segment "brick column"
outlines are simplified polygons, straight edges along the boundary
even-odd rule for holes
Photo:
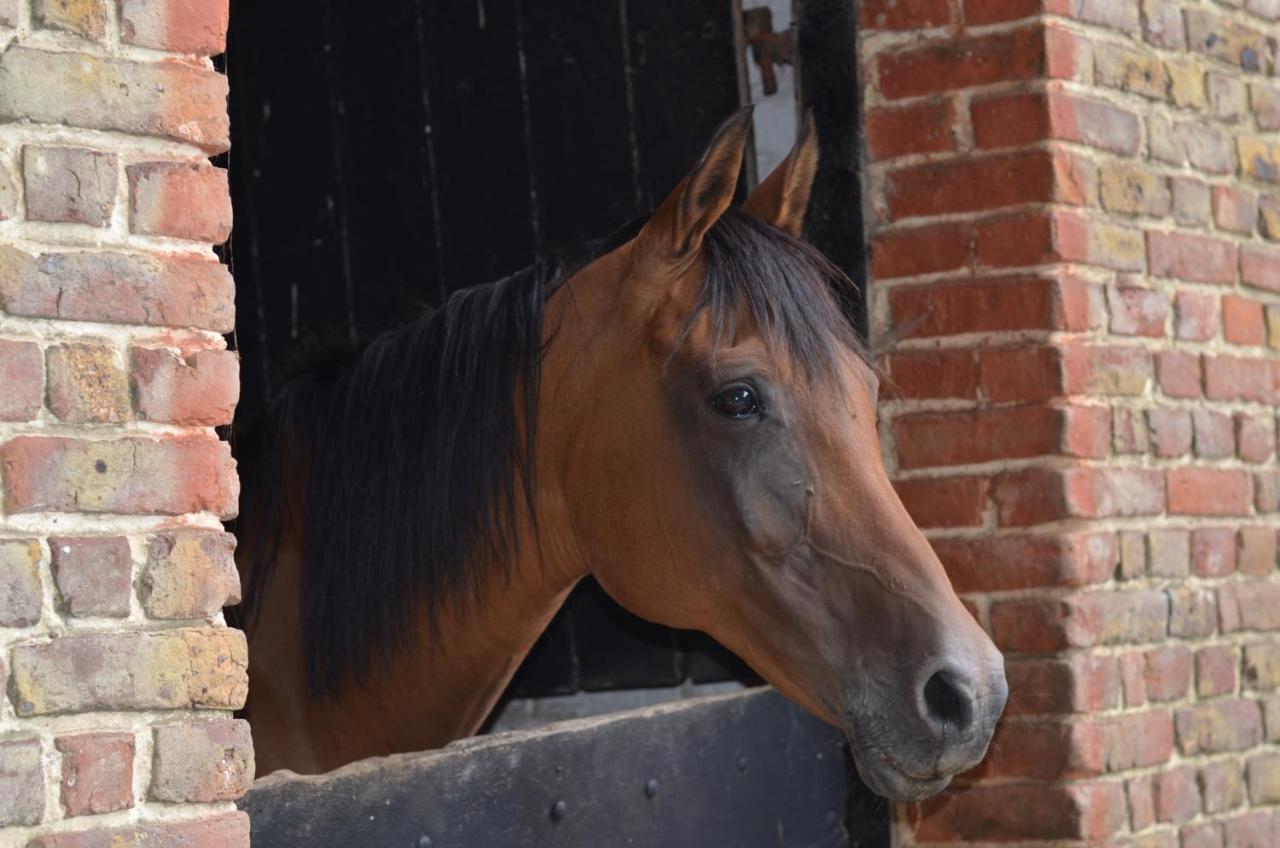
[[[1280,580],[1276,562],[1280,499],[1275,405],[1280,396],[1280,82],[1275,79],[1280,1],[1253,0],[866,0],[861,47],[867,106],[874,332],[908,331],[884,358],[892,394],[882,414],[887,461],[908,506],[929,534],[960,592],[1008,657],[1010,708],[987,762],[946,797],[898,813],[905,843],[1093,843],[1190,848],[1280,846]]]
[[[248,822],[231,804],[252,780],[253,758],[246,725],[229,717],[246,697],[246,650],[242,634],[226,627],[220,609],[239,595],[230,539],[219,522],[235,514],[238,485],[229,449],[211,428],[229,422],[238,392],[238,364],[222,337],[233,329],[233,282],[210,248],[228,237],[231,220],[226,175],[206,158],[228,148],[227,84],[207,57],[224,50],[228,0],[0,0],[0,538],[0,786],[0,844],[55,848],[150,845],[247,846]]]

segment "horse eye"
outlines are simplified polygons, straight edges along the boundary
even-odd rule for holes
[[[758,397],[750,386],[743,384],[735,384],[721,390],[710,398],[710,402],[713,408],[722,415],[729,418],[741,420],[756,416],[761,412],[762,406]]]

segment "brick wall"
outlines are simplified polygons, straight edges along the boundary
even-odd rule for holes
[[[1009,711],[988,761],[952,795],[898,813],[905,843],[1071,842],[1191,848],[1280,846],[1280,579],[1276,564],[1280,501],[1275,405],[1280,395],[1280,84],[1276,78],[1280,1],[1268,0],[866,0],[860,48],[866,86],[875,332],[910,328],[884,357],[894,392],[882,415],[886,454],[904,499],[929,534],[955,583],[1007,656],[1012,693]]]
[[[244,637],[224,624],[220,608],[239,594],[230,538],[220,526],[236,510],[237,480],[227,445],[211,428],[229,422],[238,391],[238,363],[222,339],[233,327],[233,283],[210,248],[228,237],[231,221],[226,175],[206,158],[228,148],[227,83],[206,57],[223,51],[228,0],[0,0],[0,679],[0,844],[21,846],[248,845],[247,822],[231,804],[253,777],[253,758],[246,725],[229,717],[246,696]]]

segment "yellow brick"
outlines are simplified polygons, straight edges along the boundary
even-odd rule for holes
[[[97,41],[103,40],[106,30],[106,7],[103,0],[34,0],[32,11],[34,22],[41,28],[61,30],[89,39]]]
[[[1170,82],[1168,92],[1170,100],[1180,108],[1201,110],[1207,105],[1204,81],[1204,68],[1197,59],[1171,61],[1166,65]]]
[[[1265,182],[1280,184],[1280,142],[1269,141],[1256,136],[1242,136],[1237,139],[1237,148],[1243,173],[1253,179]]]
[[[1163,176],[1152,172],[1149,168],[1123,164],[1108,164],[1100,169],[1100,196],[1103,207],[1110,211],[1139,215],[1163,216],[1169,212],[1172,199],[1167,179]]]
[[[1100,84],[1159,100],[1165,99],[1169,84],[1169,79],[1163,62],[1152,53],[1099,45],[1095,50],[1095,81]]]

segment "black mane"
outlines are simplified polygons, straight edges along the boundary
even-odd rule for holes
[[[290,379],[274,399],[258,438],[262,455],[247,465],[244,520],[255,540],[240,619],[252,627],[286,519],[283,482],[286,473],[304,475],[302,612],[308,681],[314,695],[331,693],[345,673],[363,682],[412,637],[419,615],[434,623],[436,609],[481,585],[479,566],[505,568],[515,553],[518,493],[530,504],[536,471],[530,464],[537,419],[545,299],[580,268],[635,236],[641,222],[633,222],[607,238],[583,245],[566,256],[539,262],[503,280],[456,292],[442,306],[342,357],[331,357]],[[735,323],[743,313],[811,374],[830,373],[838,345],[861,350],[831,291],[850,282],[813,248],[746,214],[730,211],[704,237],[705,276],[700,301],[686,328],[705,309],[717,338],[732,338]]]

